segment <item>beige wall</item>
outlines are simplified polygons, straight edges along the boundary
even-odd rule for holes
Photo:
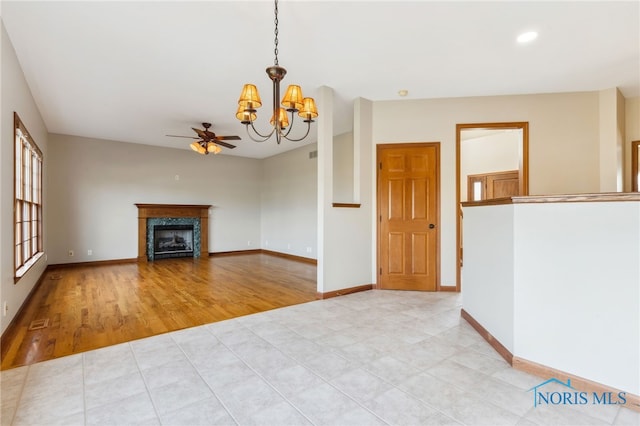
[[[631,191],[631,157],[633,154],[631,151],[631,142],[640,140],[640,97],[625,99],[625,130],[624,163],[624,185],[625,191]]]
[[[599,170],[599,117],[600,105],[598,92],[582,92],[578,93],[460,98],[375,102],[373,109],[373,143],[428,142],[441,142],[441,285],[454,285],[456,280],[455,252],[456,230],[456,202],[455,197],[456,177],[455,164],[456,124],[463,123],[529,121],[529,135],[530,195],[598,192],[600,183]],[[375,183],[375,172],[370,177]]]
[[[616,87],[611,89],[601,90],[599,93],[599,131],[600,135],[599,164],[600,184],[598,192],[619,192],[623,190],[622,182],[623,164],[622,151],[623,153],[624,127],[624,104],[622,95]]]
[[[311,144],[262,160],[262,175],[260,189],[260,208],[262,244],[261,248],[310,258],[317,258],[317,158],[309,158],[309,153],[318,149],[316,144]]]
[[[337,202],[353,203],[354,199],[354,155],[353,132],[343,134],[333,137],[333,200]]]
[[[325,120],[318,120],[318,232],[318,253],[317,286],[318,292],[325,293],[337,290],[375,283],[377,275],[374,270],[375,264],[375,256],[374,247],[376,222],[371,214],[374,197],[375,179],[370,179],[375,146],[371,144],[372,112],[372,102],[361,98],[356,99],[354,103],[353,160],[353,202],[360,204],[360,208],[333,207],[334,198],[333,187],[335,168],[333,162],[334,156],[333,119],[333,90],[325,86],[319,89],[318,105],[324,112]]]
[[[134,203],[211,204],[209,223],[209,252],[215,252],[259,248],[260,234],[260,187],[262,170],[260,160],[220,155],[199,155],[188,149],[176,149],[52,134],[50,140],[49,171],[47,175],[49,183],[46,214],[49,221],[47,252],[50,264],[130,258],[137,258],[137,209]],[[74,250],[74,257],[68,257],[68,250]]]
[[[48,169],[48,133],[33,98],[3,24],[0,24],[1,54],[1,95],[0,172],[0,247],[0,310],[7,304],[8,310],[6,316],[0,313],[0,331],[4,332],[10,322],[46,267],[47,259],[43,257],[22,277],[18,283],[14,285],[13,232],[13,216],[14,130],[13,111],[17,112],[32,137],[43,153],[45,174]],[[50,227],[45,219],[44,233],[46,244]],[[43,190],[45,197],[50,187],[45,179]],[[46,202],[44,208],[46,217]]]

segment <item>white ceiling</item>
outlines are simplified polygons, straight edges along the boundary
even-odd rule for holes
[[[352,101],[359,96],[373,100],[399,100],[398,90],[409,90],[408,99],[602,90],[618,86],[625,97],[640,97],[640,1],[535,2],[325,1],[281,1],[279,5],[279,61],[289,71],[283,84],[300,83],[306,96],[315,96],[316,88],[325,85],[335,89],[335,135],[352,130]],[[206,120],[215,124],[213,130],[220,135],[237,134],[243,138],[235,150],[222,153],[261,159],[301,145],[285,141],[278,147],[273,140],[260,144],[250,141],[234,114],[242,85],[251,81],[260,89],[263,103],[258,120],[265,130],[270,112],[271,84],[263,69],[273,64],[273,1],[121,2],[2,1],[1,16],[49,132],[188,149],[188,139],[168,138],[165,134],[192,135],[190,128]],[[516,35],[527,30],[539,31],[539,38],[528,46],[515,43]]]

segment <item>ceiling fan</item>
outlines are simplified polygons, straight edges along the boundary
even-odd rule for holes
[[[235,145],[225,142],[225,140],[241,140],[240,136],[219,136],[209,130],[211,123],[206,123],[202,123],[204,130],[192,128],[198,136],[165,135],[169,137],[174,137],[198,139],[190,145],[193,150],[204,155],[211,153],[217,154],[221,151],[221,147],[232,149],[236,147]]]

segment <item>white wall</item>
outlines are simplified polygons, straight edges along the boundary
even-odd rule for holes
[[[13,112],[17,112],[32,137],[43,153],[45,174],[49,167],[48,133],[33,98],[3,24],[1,24],[0,34],[1,50],[1,58],[0,149],[0,247],[0,297],[1,307],[6,301],[8,308],[7,316],[0,314],[0,331],[4,332],[9,324],[45,269],[47,261],[44,256],[14,285],[13,232],[13,207],[14,193],[13,189],[14,175],[14,125]],[[47,233],[50,227],[46,219],[47,204],[44,204],[45,218],[44,229],[45,245],[47,241]],[[45,197],[50,188],[46,179],[43,183],[43,190]]]
[[[316,231],[317,215],[317,158],[309,159],[309,153],[318,149],[316,144],[311,144],[262,160],[263,169],[260,188],[261,212],[261,227],[262,235],[261,248],[309,258],[317,258],[317,235]]]
[[[505,171],[518,170],[520,161],[520,148],[522,145],[522,130],[502,130],[490,135],[461,141],[460,166],[460,185],[461,189],[460,194],[461,201],[467,201],[468,175]]]
[[[549,194],[599,192],[599,92],[575,93],[461,98],[375,102],[373,106],[373,143],[441,142],[441,285],[455,285],[456,281],[456,174],[455,165],[456,123],[469,123],[529,121],[529,136],[530,194]]]
[[[640,201],[620,201],[614,202],[539,203],[465,207],[464,231],[465,261],[463,271],[463,307],[486,329],[511,351],[514,356],[635,394],[640,394],[640,249]]]
[[[220,155],[199,155],[190,150],[153,147],[144,145],[51,134],[48,176],[49,185],[46,213],[49,225],[47,246],[50,264],[133,258],[137,257],[137,236],[138,228],[136,203],[211,204],[209,223],[209,252],[216,252],[260,248],[260,190],[262,171],[260,160]],[[74,250],[76,256],[68,257],[67,250]],[[91,257],[86,253],[89,248],[93,253]]]
[[[640,202],[561,203],[526,205],[515,205],[515,230],[514,249],[515,253],[514,300],[516,314],[514,327],[515,355],[525,359],[620,389],[640,395],[640,265]]]
[[[514,312],[514,253],[513,249],[514,231],[514,220],[512,206],[504,205],[490,209],[472,208],[464,208],[464,266],[462,270],[462,282],[464,309],[487,330],[491,330],[492,335],[513,354]]]

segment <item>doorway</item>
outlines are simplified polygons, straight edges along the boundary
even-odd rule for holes
[[[377,145],[378,173],[377,185],[378,241],[377,246],[379,274],[377,288],[400,290],[438,291],[440,287],[440,143],[411,143]]]
[[[481,201],[519,195],[519,174],[518,170],[507,170],[487,173],[475,174],[467,174],[467,196],[465,201]]]
[[[463,265],[464,253],[462,235],[462,213],[461,202],[468,201],[482,202],[491,199],[515,196],[529,195],[528,162],[528,143],[529,139],[528,122],[506,122],[504,123],[476,123],[456,125],[456,204],[458,213],[456,220],[456,265],[457,269],[456,280],[456,290],[461,291],[461,269]]]

